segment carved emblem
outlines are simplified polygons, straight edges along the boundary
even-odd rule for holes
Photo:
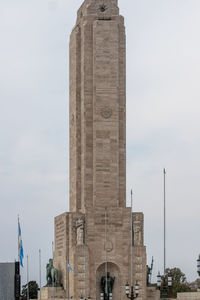
[[[109,107],[105,107],[101,109],[101,115],[103,118],[108,119],[112,116],[112,109]]]
[[[105,12],[106,8],[106,6],[105,5],[101,5],[99,9],[100,9],[101,12]]]

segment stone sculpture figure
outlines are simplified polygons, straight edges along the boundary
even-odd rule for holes
[[[146,268],[147,266],[147,277],[146,282],[147,280],[147,286],[150,286],[151,280],[151,269],[147,264]]]
[[[102,276],[101,281],[101,289],[104,294],[105,298],[108,299],[109,299],[109,294],[112,293],[114,283],[115,279],[115,277],[111,277],[110,274],[110,272],[107,272],[107,276]]]
[[[80,218],[76,221],[76,225],[77,241],[77,245],[83,245],[84,243],[84,220]]]
[[[135,246],[139,246],[142,245],[142,239],[141,226],[139,224],[135,224],[133,225],[134,237],[134,244]]]
[[[57,286],[58,284],[58,273],[57,269],[54,268],[53,263],[53,259],[49,259],[49,263],[47,263],[46,268],[46,276],[47,286]]]

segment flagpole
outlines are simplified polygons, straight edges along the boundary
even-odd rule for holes
[[[67,273],[67,286],[68,294],[67,292],[68,300],[70,296],[69,287],[69,270]],[[68,247],[67,251],[68,249],[67,254],[67,260],[69,264],[69,237],[67,234],[67,246],[68,244],[67,249]]]
[[[41,300],[41,249],[39,249],[39,277],[40,291],[40,300]]]
[[[164,274],[165,276],[166,268],[166,171],[164,167],[163,172],[164,188]]]
[[[18,257],[19,267],[20,265],[20,247],[19,242],[20,244],[19,235],[19,214],[18,217]]]
[[[28,258],[28,254],[27,256],[27,300],[29,300],[29,271]]]
[[[106,275],[105,273],[106,281],[106,294],[108,297],[107,292],[107,274],[108,270],[107,257],[107,208],[105,208],[105,271]]]
[[[53,259],[54,251],[54,242],[52,240],[52,257]]]
[[[84,225],[84,267],[85,271],[84,269],[85,273],[85,299],[87,299],[87,264],[86,249],[86,220],[85,218]]]
[[[133,216],[132,212],[133,202],[133,193],[131,188],[131,287],[133,287]]]

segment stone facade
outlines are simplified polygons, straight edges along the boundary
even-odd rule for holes
[[[119,208],[106,208],[89,209],[85,214],[77,213],[66,213],[55,218],[55,243],[54,264],[60,271],[60,279],[67,293],[66,297],[78,299],[85,293],[85,275],[86,273],[87,291],[87,295],[90,295],[92,299],[100,299],[100,279],[105,271],[105,263],[107,255],[108,270],[116,279],[113,292],[113,298],[118,299],[126,299],[125,292],[125,284],[130,281],[130,266],[131,240],[130,236],[131,220],[130,216],[131,212],[130,208]],[[140,297],[137,299],[146,299],[146,252],[143,243],[143,214],[139,213],[133,213],[133,229],[136,225],[137,230],[133,237],[133,260],[134,282],[138,281],[140,288]],[[85,260],[85,255],[84,242],[81,246],[80,241],[78,236],[77,223],[80,219],[84,220],[86,228],[86,263]],[[67,261],[72,266],[76,273],[69,272],[67,269]],[[138,228],[138,219],[140,223],[140,234]],[[106,222],[106,240],[105,237],[105,220]]]
[[[200,300],[200,292],[188,292],[186,293],[177,293],[177,300]]]
[[[140,287],[138,300],[146,300],[146,251],[143,239],[143,213],[132,213],[130,208],[126,208],[126,84],[125,31],[123,17],[119,15],[117,0],[85,0],[78,12],[77,21],[70,38],[70,211],[55,218],[55,242],[54,265],[59,271],[59,279],[63,286],[68,299],[80,299],[81,295],[86,298],[90,295],[91,299],[100,299],[100,281],[106,270],[115,278],[113,290],[113,300],[127,299],[125,293],[125,286],[128,281],[130,285],[131,262],[133,266],[133,277],[134,283],[138,282]],[[76,273],[67,270],[68,261]],[[131,226],[133,226],[133,244],[131,245]],[[131,260],[131,247],[133,255]]]

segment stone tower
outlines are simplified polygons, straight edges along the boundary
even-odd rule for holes
[[[146,300],[146,250],[143,244],[143,213],[132,213],[130,208],[126,208],[126,69],[126,60],[124,19],[119,14],[117,0],[85,0],[78,11],[76,24],[71,34],[70,43],[70,211],[55,218],[55,241],[54,266],[59,269],[60,281],[63,285],[66,292],[66,297],[78,300],[82,294],[86,299],[89,295],[93,299],[100,299],[101,285],[101,279],[107,271],[115,278],[113,289],[113,300],[127,299],[125,293],[125,283],[130,282],[132,262],[133,270],[133,278],[134,282],[138,281],[140,287],[139,299]],[[68,261],[75,271],[75,275],[67,269]],[[131,246],[131,220],[133,221],[133,241]],[[131,262],[131,247],[133,253]]]

